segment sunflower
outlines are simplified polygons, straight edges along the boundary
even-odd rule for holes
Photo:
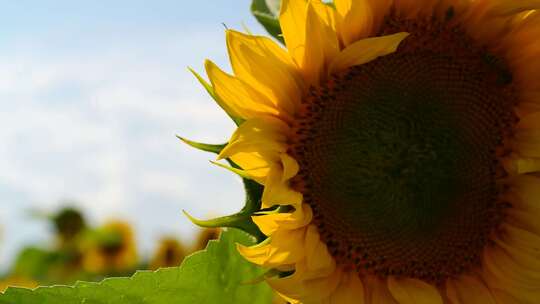
[[[135,240],[132,227],[127,222],[117,221],[110,221],[93,234],[89,243],[84,245],[84,251],[82,259],[83,267],[86,271],[93,273],[126,273],[132,271],[136,266],[138,260]]]
[[[76,239],[86,228],[86,222],[83,215],[77,209],[71,208],[64,208],[55,215],[52,218],[56,232],[60,242],[62,246],[68,245]]]
[[[1,279],[0,280],[0,293],[1,293],[5,292],[7,288],[11,287],[24,288],[32,289],[38,287],[38,283],[32,279],[23,276],[19,276],[14,275]]]
[[[160,240],[159,245],[150,263],[150,269],[155,270],[160,268],[177,266],[181,264],[182,261],[186,255],[186,251],[183,246],[181,242],[174,238],[168,237]]]
[[[227,30],[226,37],[233,74],[228,74],[208,60],[205,65],[213,93],[227,113],[241,123],[218,157],[232,161],[241,169],[232,169],[264,186],[261,209],[253,214],[252,219],[268,238],[254,247],[237,246],[247,260],[272,270],[266,282],[291,303],[453,303],[538,303],[540,292],[540,100],[540,0],[338,0],[328,4],[317,0],[283,0],[279,18],[286,49],[269,38]]]

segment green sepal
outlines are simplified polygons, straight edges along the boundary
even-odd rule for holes
[[[282,43],[284,43],[282,32],[279,22],[278,15],[275,8],[273,13],[269,7],[268,2],[272,1],[272,6],[279,7],[279,0],[253,0],[251,6],[251,11],[253,15],[257,20],[266,30],[269,34]]]
[[[262,203],[262,196],[264,189],[262,185],[250,178],[243,178],[243,181],[245,193],[245,207],[241,210],[247,212],[252,215],[254,212],[260,211]],[[238,165],[228,158],[227,160],[232,167],[238,169],[242,169]]]
[[[332,0],[331,2],[324,2],[324,4],[331,7],[335,9],[336,7],[335,8],[335,4]]]
[[[252,180],[244,179],[243,181],[244,185],[244,189],[246,194],[245,199],[245,206],[243,210],[252,214],[260,210],[262,204],[261,200],[263,191],[264,190],[263,186],[256,182]]]
[[[266,239],[266,237],[252,220],[251,216],[256,212],[260,210],[262,204],[261,202],[262,194],[264,189],[263,186],[254,181],[242,172],[239,166],[229,159],[227,160],[231,166],[227,166],[216,162],[211,162],[229,170],[239,175],[242,179],[246,195],[244,207],[237,213],[232,215],[220,217],[205,221],[196,219],[184,211],[184,214],[196,225],[209,228],[226,227],[238,228],[250,234],[256,238],[258,243]]]
[[[244,120],[241,118],[233,115],[227,111],[227,107],[224,103],[215,92],[214,89],[211,84],[207,81],[194,70],[190,67],[188,67],[188,70],[196,77],[199,82],[205,89],[208,93],[214,100],[227,114],[233,121],[238,127]]]
[[[282,272],[278,270],[272,268],[267,270],[258,277],[251,279],[248,281],[244,282],[244,284],[257,284],[265,282],[267,279],[272,278],[279,277],[281,273]]]
[[[194,218],[185,211],[182,212],[196,225],[209,228],[224,227],[231,227],[240,229],[252,235],[259,242],[263,241],[266,237],[252,220],[251,216],[256,212],[260,210],[262,204],[261,200],[264,187],[246,176],[244,177],[240,167],[228,158],[227,160],[231,166],[227,166],[216,162],[211,162],[229,170],[239,175],[242,179],[246,195],[245,196],[245,203],[243,208],[238,213],[205,221]]]
[[[227,144],[228,143],[220,144],[209,144],[192,141],[178,135],[176,135],[176,137],[186,144],[192,147],[202,151],[209,152],[217,154],[219,154]]]
[[[218,228],[223,227],[232,228],[236,228],[246,232],[256,238],[258,243],[266,238],[252,220],[251,218],[251,214],[246,212],[240,212],[232,215],[220,217],[209,220],[200,220],[192,216],[184,210],[183,211],[184,214],[191,222],[200,227],[209,228]]]
[[[273,205],[272,207],[264,209],[259,210],[253,214],[257,216],[273,214],[286,213],[290,213],[294,212],[295,208],[293,206],[289,205]]]
[[[251,178],[249,175],[242,170],[241,169],[230,166],[225,165],[215,161],[209,161],[213,164],[220,167],[225,169],[239,176],[244,180],[250,180]]]

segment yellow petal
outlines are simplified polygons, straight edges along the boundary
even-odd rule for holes
[[[516,299],[518,304],[537,304],[537,300],[539,297],[539,293],[533,289],[522,288],[521,286],[517,285],[510,281],[505,282],[500,280],[497,275],[494,275],[490,270],[484,269],[482,273],[482,277],[491,290],[495,291],[499,290],[504,291],[504,299]],[[496,291],[493,296],[497,304],[509,304],[514,302],[500,302],[500,296],[498,299]]]
[[[540,9],[540,0],[523,0],[515,1],[499,0],[495,0],[493,6],[490,11],[491,14],[499,16],[510,15],[519,13],[524,11],[531,10]]]
[[[289,132],[289,127],[282,121],[274,117],[266,116],[262,116],[250,119],[241,124],[233,134],[226,147],[219,154],[218,159],[222,159],[230,157],[237,153],[246,152],[269,152],[282,153],[287,150],[287,135]],[[276,156],[272,159],[276,160],[280,158]]]
[[[307,8],[307,2],[304,0],[283,0],[281,4],[281,8],[279,20],[286,46],[291,56],[299,67],[304,62],[306,39]]]
[[[536,256],[533,253],[532,255],[530,250],[524,250],[516,246],[512,246],[511,243],[507,243],[504,239],[499,238],[495,238],[494,242],[501,248],[518,264],[522,265],[531,269],[532,270],[540,271],[540,259]]]
[[[530,270],[517,264],[498,246],[493,246],[484,250],[484,260],[482,272],[482,276],[490,289],[500,289],[505,291],[512,296],[524,303],[534,303],[540,296],[540,289],[538,286],[538,273]]]
[[[331,30],[336,33],[337,33],[337,20],[336,20],[339,16],[337,11],[331,6],[327,4],[326,4],[319,0],[311,0],[311,5],[312,3],[313,7],[319,16],[324,22],[325,24],[329,25]],[[336,38],[338,38],[337,35]]]
[[[268,172],[268,176],[264,184],[265,186],[262,197],[263,208],[267,208],[277,204],[286,205],[291,205],[295,207],[295,208],[299,207],[302,202],[302,194],[292,189],[291,188],[288,183],[283,181],[283,170],[281,166],[275,166],[270,168],[270,171]]]
[[[540,158],[522,157],[515,155],[511,155],[503,160],[503,164],[506,171],[510,174],[524,174],[529,173],[540,172]]]
[[[275,157],[271,157],[271,159],[278,159],[280,153],[284,153],[287,149],[287,145],[284,143],[277,140],[273,140],[270,138],[266,138],[261,137],[257,138],[250,138],[250,140],[240,140],[229,143],[222,151],[219,155],[219,159],[227,158],[239,153],[248,153],[255,152],[272,154],[275,153],[276,155]]]
[[[310,224],[307,231],[305,248],[306,254],[305,263],[306,269],[304,273],[304,277],[312,279],[329,276],[335,270],[336,266],[335,260],[330,254],[325,243],[321,242],[316,226]]]
[[[276,279],[268,279],[267,283],[274,289],[290,298],[305,304],[320,303],[328,303],[327,301],[330,296],[336,289],[339,283],[342,273],[338,268],[328,276],[314,279],[306,279],[304,276],[306,266],[304,261],[297,263],[295,273],[290,276]]]
[[[528,158],[536,158],[540,157],[540,140],[536,140],[526,141],[520,140],[515,142],[514,141],[513,148],[514,150],[521,155]]]
[[[285,153],[283,153],[279,156],[281,156],[281,161],[283,168],[283,174],[282,181],[284,182],[291,179],[292,177],[296,176],[299,170],[299,165],[296,159]]]
[[[536,259],[540,259],[540,236],[523,229],[513,226],[507,223],[502,223],[501,228],[500,239],[511,246],[515,248],[523,251],[536,258]]]
[[[388,278],[388,288],[393,297],[401,304],[442,304],[443,302],[442,298],[437,288],[427,283],[420,280],[409,278],[404,278],[398,279],[393,276]]]
[[[468,275],[464,275],[456,279],[449,279],[446,285],[448,298],[452,304],[475,304],[479,303],[486,304],[497,304],[487,286],[482,282],[480,278]]]
[[[506,217],[505,222],[515,227],[521,228],[525,230],[540,236],[540,212],[528,212],[512,209],[506,211],[507,219]]]
[[[520,302],[515,298],[504,291],[496,289],[495,289],[491,291],[496,303],[499,304],[525,304],[522,302]],[[530,304],[535,304],[531,302]]]
[[[339,39],[336,29],[337,25],[337,14],[336,10],[332,7],[324,3],[319,0],[311,0],[310,3],[311,6],[319,18],[319,22],[321,27],[321,33],[318,34],[322,36],[321,37],[322,45],[324,49],[323,54],[324,52],[325,62],[327,63],[338,54],[340,50],[340,46]]]
[[[333,304],[348,304],[352,303],[359,304],[365,304],[364,293],[364,286],[357,273],[353,271],[354,272],[348,272],[342,275],[341,280],[336,290],[331,294],[329,303]]]
[[[256,215],[251,217],[255,223],[261,230],[265,235],[269,236],[279,229],[285,229],[292,230],[300,228],[306,226],[311,222],[313,214],[310,206],[306,204],[302,204],[302,208],[297,208],[294,212],[290,213],[276,213],[264,215]]]
[[[258,36],[246,35],[236,31],[228,30],[226,35],[228,49],[233,70],[236,77],[251,85],[254,89],[263,94],[276,105],[277,108],[282,109],[290,115],[294,115],[300,104],[303,87],[302,81],[300,76],[297,72],[293,62],[288,53],[269,38]]]
[[[521,102],[517,105],[516,104],[515,109],[516,115],[520,118],[530,115],[532,113],[536,112],[540,112],[540,102],[533,101],[527,100],[526,97],[523,97]],[[540,98],[536,99],[540,101]]]
[[[306,227],[293,230],[279,230],[273,234],[268,243],[264,242],[254,246],[248,247],[238,244],[237,248],[241,255],[249,261],[255,264],[265,267],[277,267],[289,264],[293,264],[304,258],[305,252],[305,245]]]
[[[516,198],[510,200],[511,204],[517,208],[524,211],[535,212],[540,212],[540,178],[530,175],[522,175],[514,177],[511,181],[510,188],[510,192],[514,193]]]
[[[516,153],[522,156],[527,157],[534,157],[532,158],[540,157],[540,113],[534,113],[521,118],[519,123],[517,124],[514,136],[514,149]]]
[[[272,167],[282,167],[282,160],[285,159],[287,163],[287,174],[295,174],[294,161],[280,154],[285,153],[288,147],[287,142],[287,135],[290,131],[288,126],[282,120],[269,116],[260,116],[246,121],[239,126],[229,141],[227,145],[219,154],[218,159],[229,158],[242,168],[245,172],[258,182],[264,184],[269,172]]]
[[[300,64],[301,71],[308,84],[313,85],[319,85],[321,81],[321,76],[324,76],[325,64],[325,53],[330,47],[326,45],[327,43],[325,35],[328,27],[321,19],[313,7],[310,1],[308,4],[306,24],[306,34],[303,60]]]
[[[251,118],[256,116],[272,114],[273,115],[278,115],[279,111],[269,99],[244,82],[224,72],[208,59],[205,63],[206,71],[216,94],[222,101],[227,112],[234,116],[241,117],[245,119]]]
[[[334,16],[330,14],[331,11],[320,0],[283,0],[280,15],[280,22],[285,42],[289,51],[295,62],[300,69],[302,75],[308,85],[318,85],[325,74],[324,72],[327,67],[329,62],[339,51],[339,43],[337,35],[334,28],[336,26]]]
[[[242,152],[240,153],[236,153],[230,157],[231,160],[242,168],[242,170],[254,180],[261,184],[264,184],[270,171],[271,167],[275,166],[277,160],[272,159],[271,155],[263,154],[255,152],[247,153]]]
[[[538,295],[540,295],[540,287],[537,282],[540,282],[540,272],[518,263],[509,256],[508,253],[498,246],[493,246],[493,247],[486,249],[484,253],[484,262],[486,269],[487,269],[496,275],[501,282],[510,285],[508,286],[514,285],[524,289],[537,289]]]
[[[384,56],[392,53],[396,51],[399,45],[409,34],[404,32],[396,34],[378,37],[363,39],[352,44],[342,51],[331,63],[329,71],[331,73],[336,73],[356,65],[360,65],[371,61],[381,56]]]
[[[346,46],[371,35],[374,27],[374,14],[369,0],[335,0],[335,7],[342,19],[341,34],[341,38]]]
[[[373,304],[377,303],[378,304],[399,304],[392,296],[385,281],[377,277],[372,275],[367,275],[363,280],[365,288],[366,296],[367,303]]]

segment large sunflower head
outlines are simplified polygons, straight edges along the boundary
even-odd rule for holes
[[[240,125],[218,157],[232,161],[240,168],[234,170],[264,186],[261,209],[251,217],[268,239],[253,247],[238,246],[241,253],[249,261],[278,271],[266,281],[292,303],[537,303],[540,295],[540,106],[540,0],[336,0],[330,4],[315,0],[283,0],[279,17],[285,48],[268,38],[227,30],[227,42],[233,73],[229,75],[207,60],[206,70],[218,102]]]

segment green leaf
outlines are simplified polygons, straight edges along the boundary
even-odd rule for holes
[[[247,245],[253,244],[254,240],[242,231],[230,229],[222,233],[219,241],[210,241],[206,250],[197,253],[187,258],[180,267],[166,268],[154,272],[146,271],[140,271],[130,278],[110,278],[99,283],[79,282],[72,287],[64,286],[43,287],[33,290],[18,288],[9,288],[0,298],[0,304],[132,304],[189,304],[193,303],[210,304],[218,303],[229,304],[271,304],[272,292],[265,282],[248,284],[264,274],[264,270],[249,263],[240,256],[236,249],[236,243]]]
[[[251,11],[254,16],[262,26],[266,29],[269,34],[278,40],[283,43],[282,33],[278,18],[280,4],[280,0],[252,0]]]
[[[26,277],[40,278],[45,277],[47,272],[50,267],[55,261],[55,256],[52,252],[48,251],[38,248],[33,247],[29,247],[22,250],[19,254],[14,264],[12,271],[14,274]]]

